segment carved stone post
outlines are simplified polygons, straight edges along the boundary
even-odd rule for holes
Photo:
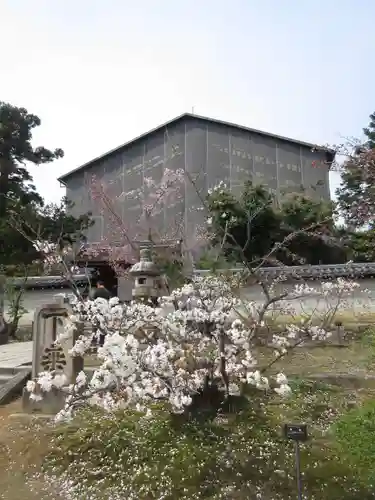
[[[52,372],[56,374],[60,373],[65,375],[69,383],[73,383],[77,375],[83,368],[83,359],[79,357],[73,357],[69,354],[69,350],[73,347],[79,335],[82,333],[83,325],[78,325],[78,327],[70,337],[62,342],[61,345],[56,345],[56,340],[58,335],[58,331],[64,324],[65,319],[71,314],[71,310],[70,305],[63,300],[56,300],[56,302],[39,307],[35,312],[33,326],[33,346],[32,369],[32,379],[34,379],[42,372]],[[30,400],[30,394],[25,388],[23,396],[23,406],[26,411],[36,411],[51,414],[56,413],[62,409],[65,399],[65,393],[58,389],[47,392],[42,392],[42,399],[38,401]]]

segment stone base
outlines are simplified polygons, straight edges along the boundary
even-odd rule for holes
[[[9,338],[9,326],[5,321],[0,318],[0,345],[4,345],[8,344]]]
[[[36,401],[30,398],[30,393],[25,387],[22,396],[22,408],[24,412],[29,413],[40,413],[50,415],[56,415],[64,406],[66,394],[56,389],[47,393],[44,393],[42,400]]]
[[[21,394],[26,382],[30,377],[31,373],[31,369],[24,369],[15,374],[4,384],[0,388],[0,405],[5,405],[9,403]]]

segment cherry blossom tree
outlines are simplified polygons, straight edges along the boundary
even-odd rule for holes
[[[162,298],[157,308],[147,303],[120,304],[117,298],[84,302],[78,298],[73,305],[73,311],[58,341],[70,336],[80,322],[90,322],[94,327],[94,336],[105,334],[105,344],[96,352],[101,364],[89,381],[83,371],[72,386],[60,373],[44,372],[27,385],[31,398],[39,399],[52,388],[59,388],[67,393],[66,406],[57,418],[70,418],[76,408],[86,404],[97,405],[108,410],[130,406],[147,412],[154,401],[166,401],[174,414],[188,411],[198,398],[210,393],[214,389],[220,391],[224,399],[243,392],[245,386],[251,385],[262,391],[273,391],[281,396],[287,396],[291,390],[284,374],[270,371],[282,357],[288,355],[297,346],[310,340],[326,340],[330,337],[333,317],[345,304],[346,299],[358,288],[358,284],[341,279],[334,283],[322,283],[322,291],[298,284],[291,293],[277,294],[272,286],[267,290],[268,298],[261,304],[243,299],[239,292],[243,277],[231,275],[213,276],[193,277],[190,283]],[[287,324],[277,334],[269,335],[267,325],[270,313],[275,311],[275,306],[280,306],[279,312],[291,314],[293,308],[283,305],[286,299],[293,301],[313,294],[327,300],[327,307],[317,323],[314,312],[304,315],[298,324]],[[80,336],[70,354],[84,357],[91,352],[92,333]],[[272,353],[265,364],[258,360],[259,348],[266,348]]]
[[[72,306],[73,310],[60,341],[66,336],[71,336],[81,323],[89,322],[93,327],[92,331],[80,336],[70,354],[83,357],[92,352],[92,337],[105,336],[105,343],[96,351],[101,364],[89,381],[82,371],[73,385],[59,373],[44,372],[28,383],[31,398],[39,399],[54,387],[67,393],[66,405],[57,418],[71,418],[76,408],[85,405],[98,405],[108,410],[129,406],[147,412],[155,401],[166,401],[173,413],[185,413],[202,397],[215,390],[225,399],[242,393],[247,386],[254,386],[261,391],[273,391],[280,396],[287,396],[291,390],[284,374],[275,372],[278,360],[306,341],[325,340],[330,337],[333,318],[358,285],[346,280],[323,284],[320,290],[297,284],[292,292],[278,292],[277,287],[283,276],[271,283],[261,274],[262,266],[295,235],[289,233],[284,240],[276,242],[267,254],[251,263],[246,257],[246,246],[232,238],[244,267],[239,273],[221,273],[190,277],[186,284],[161,298],[157,308],[147,303],[120,304],[118,299],[85,301],[77,293]],[[276,334],[270,334],[269,321],[279,314],[291,316],[296,314],[289,301],[298,301],[307,296],[316,296],[327,302],[325,310],[320,316],[314,311],[304,314],[298,323],[284,324]],[[104,209],[108,211],[113,227],[121,231],[123,242],[130,254],[138,250],[133,228],[126,226],[116,212],[113,202],[103,186],[93,181],[93,192]],[[145,197],[143,218],[149,222],[154,209],[159,206],[163,197],[170,196],[175,183],[183,183],[182,173],[168,173],[159,186],[150,183],[154,194]],[[245,298],[242,293],[243,285],[257,284],[263,292],[264,300],[260,304]],[[218,225],[219,251],[228,236],[228,224]],[[265,363],[259,361],[259,349],[267,349],[272,353]],[[149,225],[147,230],[151,240],[153,236]],[[248,225],[250,229],[253,219],[249,218]]]
[[[172,226],[161,232],[155,223],[155,217],[167,207],[174,204],[181,196],[185,180],[183,171],[164,168],[162,179],[158,182],[149,177],[145,177],[143,181],[143,190],[136,195],[140,200],[141,211],[137,220],[129,222],[121,215],[117,207],[136,194],[132,192],[121,192],[118,196],[114,195],[111,184],[106,184],[93,175],[89,187],[92,198],[99,212],[108,222],[107,233],[100,243],[95,247],[91,247],[88,252],[92,257],[105,251],[112,266],[118,274],[124,274],[123,263],[134,263],[138,255],[140,242],[148,242],[154,246],[168,242],[176,244],[181,240],[182,234],[183,215],[177,216]]]

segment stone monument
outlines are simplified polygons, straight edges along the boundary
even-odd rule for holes
[[[49,372],[60,373],[65,375],[69,383],[73,383],[81,370],[83,370],[83,359],[79,357],[74,357],[69,354],[69,351],[74,345],[83,328],[83,324],[78,327],[71,337],[61,342],[61,345],[55,343],[60,328],[64,326],[64,319],[68,317],[72,312],[68,300],[63,297],[58,297],[56,301],[37,308],[34,315],[33,334],[32,379],[35,379],[40,372]],[[23,395],[23,407],[25,411],[32,412],[34,411],[44,413],[52,414],[56,413],[62,409],[65,398],[65,394],[61,390],[55,389],[51,391],[41,393],[42,399],[38,401],[30,399],[30,394],[25,387]]]

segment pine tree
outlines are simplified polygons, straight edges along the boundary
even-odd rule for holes
[[[31,114],[24,108],[20,108],[4,102],[0,101],[0,218],[6,217],[7,211],[7,207],[9,203],[9,194],[17,183],[24,184],[31,181],[30,175],[26,167],[26,163],[40,164],[45,163],[49,163],[58,158],[62,157],[64,153],[61,149],[49,150],[43,147],[38,147],[34,148],[31,143],[33,128],[40,126],[41,122],[38,116]]]

